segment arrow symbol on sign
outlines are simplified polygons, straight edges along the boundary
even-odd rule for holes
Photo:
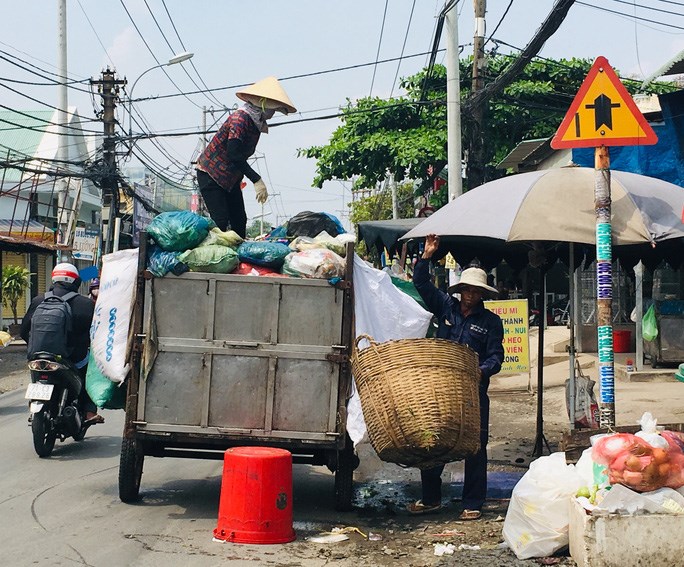
[[[601,94],[594,100],[594,104],[584,106],[588,109],[594,109],[595,117],[595,130],[597,130],[603,125],[612,130],[612,108],[616,108],[622,105],[619,103],[613,103],[607,95]]]

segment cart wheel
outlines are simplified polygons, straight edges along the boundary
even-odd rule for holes
[[[143,469],[144,455],[142,446],[134,439],[124,438],[122,441],[119,471],[119,496],[121,501],[125,503],[133,502],[139,499],[139,491],[141,478]]]
[[[335,473],[335,509],[339,511],[349,511],[352,509],[353,489],[353,472],[358,466],[359,460],[354,451],[353,441],[347,436],[345,447],[337,455],[337,465]]]

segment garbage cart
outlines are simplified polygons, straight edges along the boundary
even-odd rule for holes
[[[130,502],[138,498],[145,457],[223,458],[225,449],[236,446],[264,446],[285,448],[293,453],[293,462],[327,466],[334,474],[335,504],[338,510],[351,509],[353,470],[359,463],[346,432],[346,403],[352,386],[349,357],[352,340],[352,318],[353,246],[348,244],[345,276],[339,281],[286,277],[196,273],[153,278],[145,270],[146,238],[141,238],[140,262],[133,322],[133,335],[127,391],[126,416],[119,470],[119,493],[121,501]]]

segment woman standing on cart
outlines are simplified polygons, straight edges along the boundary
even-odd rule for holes
[[[253,182],[258,204],[264,204],[268,197],[268,192],[265,184],[260,175],[251,168],[247,161],[254,153],[261,134],[268,132],[267,120],[277,111],[287,114],[297,111],[275,77],[268,77],[236,93],[236,96],[245,102],[244,106],[232,113],[219,129],[197,161],[196,168],[198,185],[209,214],[219,229],[225,231],[228,227],[245,239],[247,219],[241,185],[244,175]]]

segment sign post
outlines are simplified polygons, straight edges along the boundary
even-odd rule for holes
[[[609,146],[648,145],[657,143],[657,136],[645,119],[605,57],[598,56],[581,86],[551,143],[553,149],[595,147],[595,180],[594,187],[596,227],[597,332],[598,340],[600,427],[611,427],[615,425],[614,351],[612,321],[613,317],[612,306],[613,289],[612,268],[612,246],[610,164]],[[573,385],[575,377],[573,369],[571,379]]]

